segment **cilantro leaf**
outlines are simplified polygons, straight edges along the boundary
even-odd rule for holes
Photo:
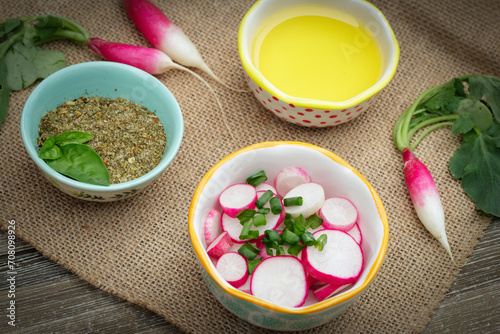
[[[486,213],[492,214],[496,216],[500,216],[500,208],[498,195],[500,192],[500,148],[498,144],[500,143],[500,127],[495,126],[491,135],[475,135],[464,136],[464,142],[449,161],[449,165],[450,171],[455,178],[461,178],[461,184],[466,194],[475,202],[476,208]]]
[[[472,96],[478,100],[482,99],[483,95],[486,95],[487,102],[491,109],[494,117],[497,122],[500,122],[500,79],[492,77],[476,75],[468,78],[469,90]]]

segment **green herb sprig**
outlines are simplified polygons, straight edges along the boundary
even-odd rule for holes
[[[62,39],[67,39],[79,44],[84,45],[90,37],[89,33],[82,27],[73,21],[63,17],[48,15],[17,18],[9,18],[0,24],[0,127],[6,118],[8,111],[10,91],[18,91],[27,88],[39,78],[45,78],[56,71],[66,66],[66,62],[64,54],[57,50],[47,50],[37,46],[50,41]]]
[[[48,138],[44,143],[39,153],[39,157],[44,160],[51,168],[60,173],[81,182],[99,185],[109,185],[110,183],[108,171],[101,158],[92,148],[84,143],[92,139],[93,135],[84,132],[76,131],[68,131]]]
[[[405,148],[414,149],[427,134],[443,126],[451,126],[452,135],[462,135],[462,143],[449,160],[449,168],[453,177],[461,180],[461,184],[465,192],[474,202],[477,209],[500,218],[500,207],[499,203],[500,193],[500,78],[486,75],[474,74],[457,78],[438,86],[428,89],[419,96],[408,109],[404,111],[396,121],[393,131],[393,140],[397,148],[401,151]]]

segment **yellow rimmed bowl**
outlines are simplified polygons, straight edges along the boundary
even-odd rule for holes
[[[380,10],[368,2],[361,0],[293,0],[289,1],[275,0],[258,0],[250,9],[241,21],[238,34],[238,43],[239,55],[245,72],[248,85],[256,98],[264,107],[277,116],[286,121],[299,125],[309,127],[330,127],[344,123],[367,111],[379,92],[390,82],[396,71],[399,59],[399,46],[391,26]],[[380,47],[382,55],[382,69],[381,74],[377,82],[369,88],[356,96],[344,101],[328,101],[309,99],[298,96],[290,96],[281,91],[263,76],[255,65],[252,56],[253,48],[256,37],[262,25],[275,13],[291,7],[303,4],[325,6],[344,12],[358,19],[366,28],[368,33],[375,37]],[[293,53],[293,49],[287,51]]]
[[[380,198],[368,181],[339,156],[321,147],[299,142],[263,142],[246,147],[224,158],[208,171],[199,184],[192,199],[189,214],[189,231],[190,239],[199,263],[202,276],[212,294],[226,308],[240,318],[250,323],[264,328],[287,331],[309,329],[330,321],[347,310],[369,286],[377,274],[385,255],[388,242],[388,223],[386,213]],[[365,258],[365,263],[361,276],[351,288],[332,298],[315,304],[310,303],[298,308],[291,308],[279,306],[242,292],[234,288],[219,275],[206,251],[203,229],[206,216],[211,209],[217,206],[218,194],[230,184],[245,181],[246,177],[259,170],[264,169],[269,177],[274,175],[284,167],[298,166],[306,170],[313,180],[323,185],[327,197],[339,196],[348,198],[357,206],[359,213],[358,223],[363,235],[362,248]]]

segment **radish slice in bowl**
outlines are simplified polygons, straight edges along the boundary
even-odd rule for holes
[[[350,235],[342,231],[324,229],[313,234],[316,239],[322,235],[326,235],[327,241],[322,251],[312,246],[306,247],[302,253],[302,259],[306,270],[315,278],[326,283],[336,285],[343,285],[355,282],[361,274],[363,268],[364,260],[363,253],[360,246],[357,243]]]
[[[281,255],[267,258],[260,263],[255,269],[252,276],[250,286],[251,294],[257,297],[271,302],[277,305],[288,307],[298,307],[303,305],[308,293],[308,285],[305,271],[301,262],[294,256]]]
[[[358,216],[358,212],[356,208],[352,202],[347,199],[338,197],[326,199],[323,205],[319,211],[319,216],[323,217],[323,227],[330,229],[335,229],[347,232],[353,228],[356,222]]]
[[[224,212],[229,216],[233,218],[241,211],[245,209],[252,209],[257,199],[257,193],[256,189],[252,186],[248,184],[239,183],[241,184],[234,184],[228,187],[220,194],[219,198],[219,202]]]

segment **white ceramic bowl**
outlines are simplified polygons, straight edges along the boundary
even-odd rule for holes
[[[23,142],[28,154],[51,184],[63,192],[74,197],[90,201],[113,201],[130,197],[141,191],[159,177],[172,161],[177,153],[183,137],[183,120],[180,108],[176,100],[169,90],[159,80],[147,73],[131,66],[110,62],[96,61],[72,65],[58,71],[43,80],[33,91],[28,98],[22,111],[20,129]],[[105,186],[82,183],[58,173],[47,165],[44,160],[39,158],[39,149],[37,144],[38,128],[42,116],[65,102],[82,96],[93,96],[114,98],[119,97],[131,100],[143,106],[156,113],[165,130],[167,141],[161,162],[153,170],[138,178],[127,182]]]
[[[240,25],[238,39],[239,55],[246,74],[246,80],[253,94],[264,107],[283,120],[307,127],[327,127],[337,125],[348,121],[367,111],[376,96],[390,81],[395,73],[399,59],[399,46],[394,34],[388,22],[382,13],[373,5],[363,0],[260,0],[255,3],[244,17]],[[368,89],[356,96],[346,101],[326,101],[309,99],[298,96],[291,96],[284,93],[277,88],[263,76],[255,66],[251,56],[256,34],[263,23],[272,15],[280,10],[302,4],[314,4],[324,6],[329,6],[347,13],[357,18],[378,41],[382,54],[383,62],[381,75],[378,81]],[[295,50],[286,50],[291,53]]]
[[[295,142],[264,142],[241,149],[218,162],[203,178],[199,184],[192,199],[189,215],[189,231],[191,242],[199,262],[202,275],[208,287],[218,301],[237,316],[255,325],[276,330],[300,330],[315,327],[327,322],[343,313],[368,287],[374,278],[382,263],[388,245],[388,225],[386,213],[379,197],[371,185],[356,171],[343,160],[332,152],[313,145]],[[206,251],[203,228],[205,219],[209,211],[218,205],[218,196],[223,189],[236,182],[244,182],[248,176],[257,171],[264,169],[270,178],[282,169],[293,166],[301,167],[310,175],[313,181],[321,184],[325,190],[326,197],[340,196],[350,199],[356,206],[359,212],[358,223],[363,235],[362,248],[365,258],[364,268],[360,277],[353,287],[330,299],[314,303],[310,302],[299,308],[282,307],[260,299],[235,289],[220,276]]]

